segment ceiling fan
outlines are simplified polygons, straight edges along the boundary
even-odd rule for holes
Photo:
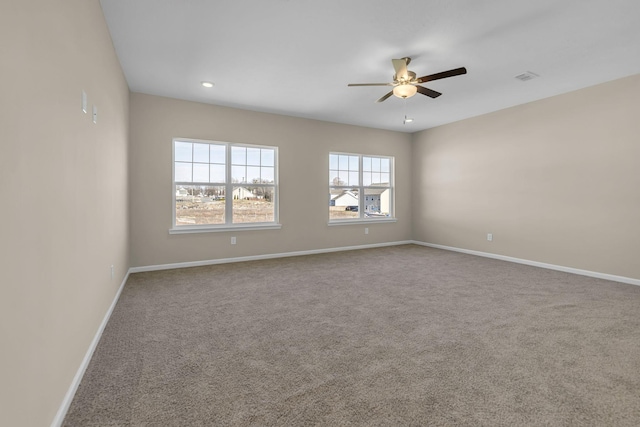
[[[416,78],[416,73],[407,69],[407,67],[412,60],[408,56],[400,59],[391,59],[396,73],[393,77],[393,82],[387,83],[364,83],[348,84],[348,86],[394,86],[393,90],[381,97],[375,102],[383,102],[392,95],[405,99],[413,96],[418,92],[424,95],[432,98],[436,98],[442,94],[436,91],[419,85],[421,83],[466,74],[467,70],[463,67],[421,77]]]

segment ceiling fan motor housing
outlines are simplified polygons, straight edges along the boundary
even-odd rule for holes
[[[393,78],[394,83],[400,84],[405,83],[415,83],[416,77],[416,73],[411,71],[407,70],[407,74],[406,78],[399,77],[396,75],[394,75]]]

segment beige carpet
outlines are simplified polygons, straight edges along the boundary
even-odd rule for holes
[[[640,426],[640,287],[418,246],[408,245],[385,248],[135,274],[129,279],[65,419],[65,426],[299,426],[316,425],[339,426]]]

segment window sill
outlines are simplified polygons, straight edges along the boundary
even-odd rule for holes
[[[397,218],[378,218],[380,219],[364,218],[363,219],[357,218],[359,219],[337,220],[333,220],[328,222],[328,226],[338,226],[345,225],[362,224],[385,223],[393,223],[397,222]]]
[[[182,226],[169,229],[169,234],[188,234],[197,233],[220,232],[254,230],[262,230],[281,229],[282,225],[280,224],[239,224],[230,226],[226,225],[222,226]]]

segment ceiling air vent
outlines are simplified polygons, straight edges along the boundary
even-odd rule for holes
[[[528,81],[540,76],[538,74],[528,71],[515,76],[516,79],[523,81],[523,82]]]

